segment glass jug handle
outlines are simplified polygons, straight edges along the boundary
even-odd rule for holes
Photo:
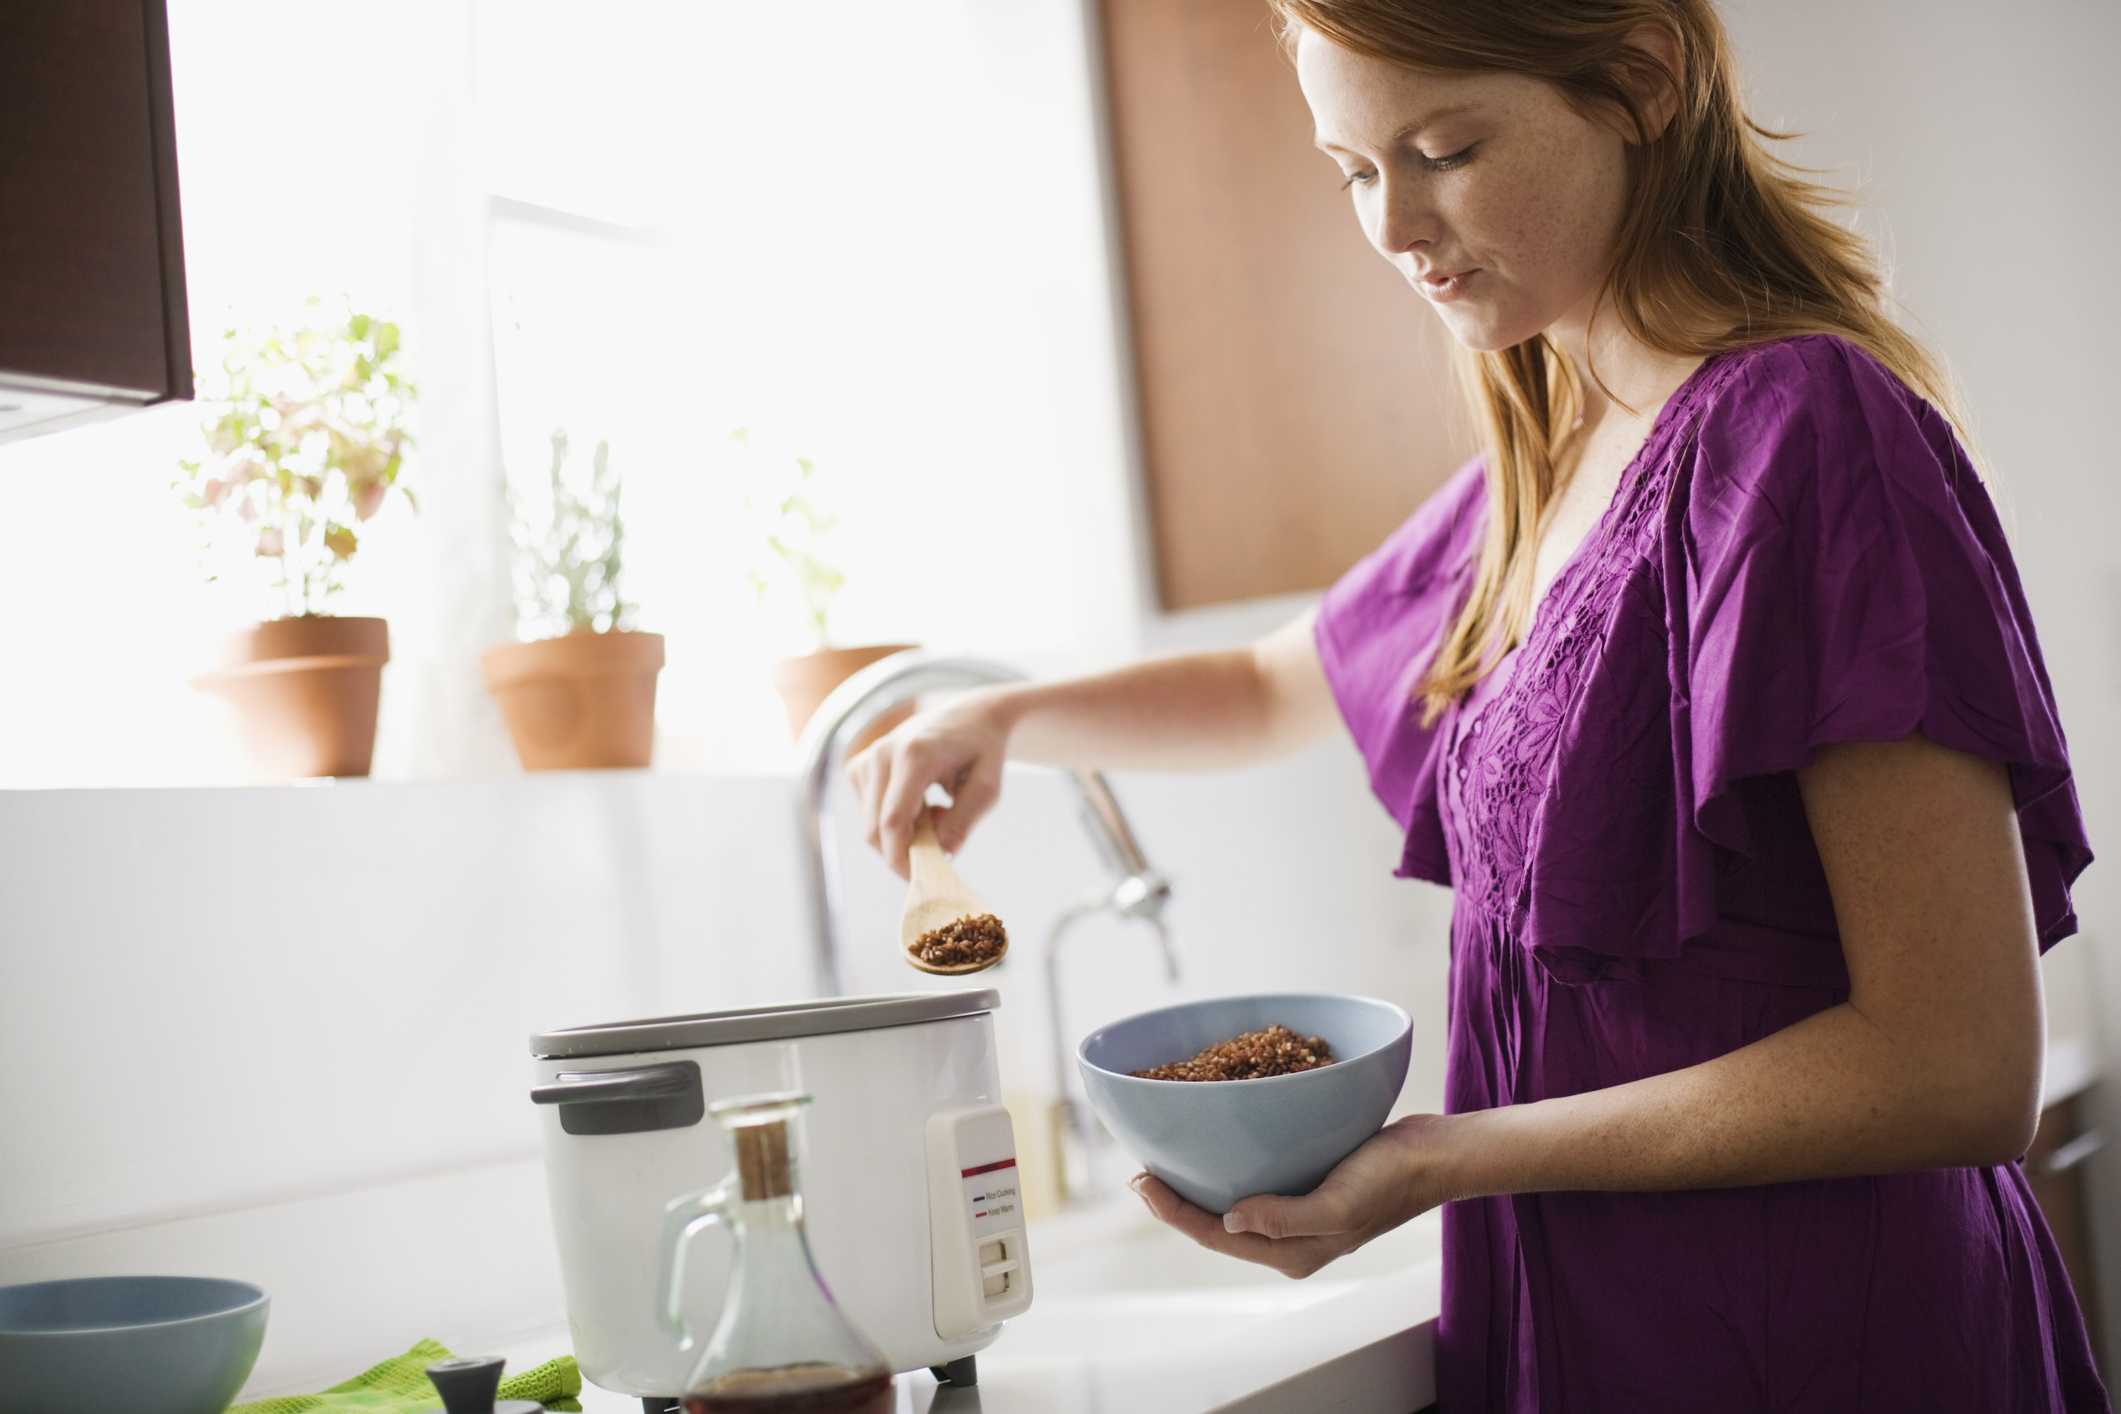
[[[716,1186],[677,1197],[666,1204],[659,1241],[661,1273],[658,1287],[663,1299],[662,1317],[666,1326],[679,1338],[679,1350],[689,1352],[697,1342],[684,1319],[683,1254],[693,1237],[709,1226],[726,1222],[726,1212],[735,1188],[733,1173]]]

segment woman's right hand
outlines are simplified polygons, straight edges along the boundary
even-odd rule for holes
[[[957,853],[973,828],[998,799],[1013,717],[1007,707],[1007,688],[967,692],[935,708],[921,711],[852,758],[846,765],[846,777],[860,804],[868,841],[901,878],[907,877],[910,841],[929,785],[941,785],[953,803],[933,812],[937,840],[946,853]]]
[[[909,844],[929,786],[940,785],[955,803],[934,815],[938,842],[954,854],[999,796],[1005,757],[1076,770],[1218,769],[1248,764],[1299,747],[1333,729],[1340,720],[1315,644],[1315,610],[1308,610],[1250,646],[1142,660],[1096,674],[1048,682],[1021,682],[973,690],[914,717],[847,762],[847,777],[862,806],[868,839],[895,873],[906,877]]]

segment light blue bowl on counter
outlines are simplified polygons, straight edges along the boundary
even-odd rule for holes
[[[1411,1020],[1401,1008],[1376,998],[1329,994],[1282,993],[1221,998],[1173,1005],[1112,1022],[1082,1039],[1077,1061],[1091,1105],[1106,1127],[1149,1171],[1189,1201],[1217,1215],[1252,1194],[1302,1194],[1313,1190],[1338,1163],[1380,1129],[1400,1092],[1411,1057]],[[1239,1081],[1189,1082],[1139,1079],[1128,1072],[1190,1058],[1209,1046],[1275,1023],[1324,1039],[1338,1060],[1332,1065],[1294,1074]]]
[[[270,1301],[263,1290],[246,1282],[186,1276],[116,1276],[50,1281],[0,1288],[0,1407],[12,1414],[78,1414],[82,1411],[122,1411],[126,1414],[220,1414],[235,1397],[253,1368],[263,1343]]]

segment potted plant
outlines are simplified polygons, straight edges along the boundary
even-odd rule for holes
[[[620,506],[620,482],[610,466],[608,442],[598,442],[586,482],[568,473],[568,435],[554,431],[549,477],[542,494],[514,496],[515,575],[520,628],[530,641],[494,647],[482,656],[486,680],[500,705],[522,763],[529,770],[646,767],[652,762],[657,679],[665,659],[664,638],[629,627],[636,611],[621,588],[624,529]]]
[[[243,577],[263,566],[271,616],[231,639],[219,665],[196,682],[232,702],[249,754],[263,773],[276,778],[368,775],[372,761],[382,668],[388,657],[387,624],[380,618],[331,615],[366,526],[396,494],[414,511],[418,505],[400,478],[412,439],[405,424],[417,391],[400,371],[400,326],[358,311],[326,319],[312,298],[303,323],[250,338],[228,329],[219,372],[203,399],[214,416],[204,427],[207,453],[180,463],[179,492],[202,520],[212,579]]]
[[[772,671],[773,684],[784,705],[792,737],[799,738],[820,704],[847,678],[867,665],[916,645],[895,643],[834,647],[829,634],[829,611],[846,578],[827,558],[829,538],[838,520],[820,509],[814,498],[816,466],[810,458],[798,456],[767,461],[759,471],[745,507],[762,522],[759,541],[764,555],[749,576],[761,604],[781,591],[790,603],[806,651],[778,660]],[[850,756],[909,717],[917,704],[909,700],[886,713],[849,743]],[[748,453],[751,449],[748,429],[738,428],[730,438]]]

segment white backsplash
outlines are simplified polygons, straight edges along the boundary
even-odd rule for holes
[[[812,991],[791,782],[777,775],[561,774],[484,783],[0,794],[0,838],[8,851],[5,986],[0,989],[0,1050],[10,1142],[0,1149],[0,1281],[12,1247],[535,1154],[526,1039],[537,1029],[797,998]],[[1303,986],[1372,992],[1398,1000],[1421,1018],[1409,1102],[1439,1098],[1446,895],[1389,878],[1395,838],[1343,743],[1262,770],[1232,775],[1122,778],[1114,783],[1152,860],[1174,879],[1172,920],[1184,971],[1174,994],[1143,928],[1097,919],[1072,936],[1062,978],[1071,1033],[1176,995]],[[1101,879],[1064,777],[1013,769],[1002,802],[958,864],[1013,928],[1012,958],[994,973],[1007,1088],[1051,1090],[1041,962],[1047,921]],[[912,972],[894,953],[901,885],[861,843],[844,808],[838,821],[848,873],[851,990],[900,991],[959,985]]]

